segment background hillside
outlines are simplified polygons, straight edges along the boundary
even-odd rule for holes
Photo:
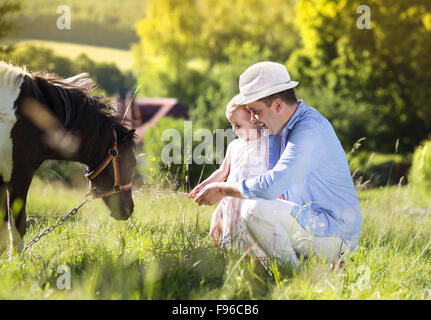
[[[129,70],[132,68],[133,58],[132,54],[129,50],[98,46],[86,45],[76,43],[42,40],[31,40],[23,39],[16,43],[15,44],[18,50],[19,50],[28,46],[33,46],[43,48],[52,49],[54,53],[71,59],[75,59],[82,54],[89,56],[95,62],[115,62],[119,69],[123,71]]]
[[[13,35],[15,38],[48,40],[64,42],[69,42],[125,49],[129,49],[130,43],[138,41],[135,29],[135,24],[139,19],[143,19],[145,15],[146,0],[125,0],[121,1],[113,0],[97,0],[87,1],[65,0],[26,0],[22,2],[23,8],[19,14],[18,25],[20,29],[15,31]],[[70,7],[71,11],[71,30],[58,30],[56,27],[56,21],[60,15],[56,11],[59,5],[66,5]]]

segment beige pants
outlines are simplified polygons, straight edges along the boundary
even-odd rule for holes
[[[328,262],[333,262],[343,257],[349,250],[349,248],[340,237],[321,237],[315,236],[301,226],[290,213],[291,209],[297,204],[284,200],[277,199],[275,200],[256,199],[252,200],[245,200],[241,209],[241,216],[249,237],[266,255],[279,261],[292,263],[295,266],[299,265],[297,255],[304,255],[307,257],[313,254],[322,257]]]

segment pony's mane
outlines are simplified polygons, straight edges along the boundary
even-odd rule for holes
[[[22,67],[14,65],[14,64],[3,61],[0,61],[0,73],[7,71],[11,72],[17,75],[28,75],[29,73],[24,65],[23,67]]]
[[[3,73],[13,74],[13,79],[24,79],[21,89],[21,97],[28,96],[32,97],[45,104],[65,123],[65,128],[74,131],[79,131],[86,145],[86,152],[90,152],[92,147],[94,152],[101,152],[101,139],[112,139],[112,130],[115,129],[119,138],[125,137],[129,131],[130,121],[121,117],[110,103],[110,100],[102,94],[94,95],[94,91],[99,87],[90,77],[88,73],[83,73],[67,78],[63,78],[56,74],[45,72],[29,72],[24,68],[18,67],[0,60],[0,74]],[[133,148],[136,146],[133,137],[122,142]]]
[[[110,104],[110,99],[106,97],[102,94],[97,95],[93,95],[94,91],[99,88],[98,84],[90,78],[89,73],[83,73],[67,78],[63,78],[58,75],[54,73],[42,72],[33,72],[31,74],[32,78],[38,79],[36,78],[42,79],[53,85],[55,85],[67,90],[77,93],[83,97],[87,102],[91,102],[91,104],[96,105],[103,111],[115,110]]]
[[[63,78],[54,73],[46,72],[29,72],[25,66],[17,66],[11,63],[0,60],[0,79],[4,82],[1,84],[11,86],[16,85],[19,79],[26,76],[34,80],[39,78],[44,80],[53,85],[56,85],[68,90],[71,90],[82,95],[85,99],[97,104],[102,108],[105,108],[110,110],[114,109],[109,104],[109,99],[101,94],[96,96],[91,93],[98,88],[98,84],[91,79],[89,73],[83,73],[67,78]]]
[[[84,129],[85,127],[95,129],[94,132],[100,132],[104,129],[111,127],[115,128],[119,136],[125,135],[129,130],[125,125],[126,123],[131,127],[130,121],[122,118],[111,104],[111,100],[102,94],[94,95],[93,93],[98,87],[97,83],[91,79],[89,73],[83,73],[67,78],[63,78],[56,74],[52,73],[46,73],[34,72],[30,76],[39,84],[39,88],[44,83],[55,88],[61,87],[67,93],[67,97],[71,103],[72,107],[72,116],[74,124],[72,123],[71,128],[77,125]],[[89,134],[88,139],[91,145],[97,145],[99,141],[97,136]],[[128,139],[125,143],[135,147],[134,139]],[[81,99],[82,103],[77,102],[77,99]],[[59,95],[58,88],[56,90]]]
[[[13,91],[17,90],[20,83],[25,75],[29,75],[25,67],[23,68],[7,63],[3,61],[0,61],[0,84],[1,88],[0,89]]]

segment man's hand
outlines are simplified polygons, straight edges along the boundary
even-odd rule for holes
[[[236,186],[229,183],[223,182],[216,183],[211,183],[205,186],[198,194],[195,198],[195,202],[199,205],[213,205],[219,202],[223,197],[230,196],[240,198],[244,198],[240,192],[236,187]]]
[[[211,182],[204,181],[203,182],[196,186],[190,193],[188,197],[189,199],[191,198],[195,198],[200,191],[208,184]]]
[[[203,189],[199,192],[195,198],[195,202],[200,206],[205,205],[213,205],[217,203],[225,196],[223,193],[224,186],[222,186],[226,183],[211,183],[203,187]]]

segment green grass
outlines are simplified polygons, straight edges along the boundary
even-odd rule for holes
[[[74,59],[81,54],[85,54],[92,60],[96,62],[106,62],[108,63],[113,62],[123,71],[132,69],[133,60],[133,56],[130,50],[125,50],[105,47],[86,45],[63,42],[39,40],[21,40],[16,44],[18,48],[23,45],[31,45],[39,47],[51,48],[56,54],[72,59]]]
[[[430,210],[430,203],[414,201],[414,192],[404,187],[388,187],[359,192],[364,222],[358,249],[348,257],[344,269],[336,274],[327,265],[319,264],[314,258],[301,262],[300,267],[292,271],[288,266],[272,267],[273,277],[261,269],[256,269],[249,258],[242,259],[239,253],[219,250],[210,243],[207,237],[213,207],[197,207],[185,194],[159,190],[155,188],[143,188],[134,191],[136,209],[134,216],[138,232],[130,221],[122,222],[112,220],[101,200],[89,203],[78,215],[36,244],[23,256],[17,256],[9,262],[4,256],[0,261],[0,298],[5,299],[220,299],[431,299],[431,250],[431,216],[424,214],[412,214],[412,209],[423,208]],[[69,189],[58,183],[49,183],[35,179],[30,190],[28,206],[29,224],[26,242],[80,202],[86,189]],[[71,271],[71,290],[61,290],[57,288],[57,267],[67,265]]]

